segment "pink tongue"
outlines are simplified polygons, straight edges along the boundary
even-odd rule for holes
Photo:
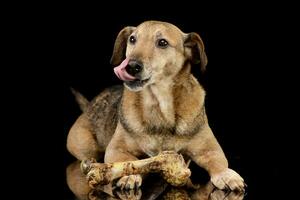
[[[132,81],[136,79],[136,78],[127,73],[125,68],[128,64],[129,60],[127,57],[120,65],[114,68],[114,71],[118,78],[124,81]]]

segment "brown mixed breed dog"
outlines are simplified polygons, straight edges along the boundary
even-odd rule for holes
[[[92,102],[88,102],[78,93],[77,98],[84,112],[77,120],[69,132],[67,143],[67,147],[71,154],[80,160],[94,158],[99,159],[104,156],[104,162],[109,163],[123,161],[130,161],[156,155],[160,152],[166,150],[173,150],[190,158],[201,167],[208,171],[212,182],[218,189],[244,190],[244,180],[240,175],[228,167],[228,162],[221,148],[211,130],[208,123],[204,107],[205,91],[191,73],[191,64],[198,64],[204,71],[207,63],[207,59],[202,41],[199,35],[195,33],[184,33],[174,25],[165,22],[147,21],[136,27],[126,27],[120,31],[116,40],[111,61],[112,65],[117,66],[114,70],[117,76],[124,81],[124,86],[117,86],[107,89],[98,95]],[[118,182],[116,186],[128,188],[140,187],[142,182],[142,175],[123,176]]]

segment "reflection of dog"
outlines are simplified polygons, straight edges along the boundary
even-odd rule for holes
[[[192,64],[199,64],[202,70],[206,68],[207,60],[203,43],[199,35],[195,33],[184,33],[172,24],[154,21],[147,21],[136,27],[125,27],[119,34],[116,40],[111,61],[113,65],[118,65],[114,70],[117,76],[124,81],[125,87],[113,87],[104,91],[89,104],[80,94],[76,93],[77,99],[84,111],[70,130],[67,143],[68,150],[79,160],[94,158],[98,159],[104,154],[104,161],[110,163],[114,162],[135,160],[147,156],[153,156],[164,150],[173,150],[189,157],[200,166],[207,170],[211,177],[212,183],[219,189],[229,188],[233,190],[243,190],[244,184],[243,179],[234,171],[228,168],[228,164],[223,152],[212,132],[207,121],[204,104],[205,92],[194,76],[190,73]],[[116,185],[127,188],[140,187],[142,179],[140,175],[123,176]]]

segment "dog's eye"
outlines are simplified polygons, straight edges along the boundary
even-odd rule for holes
[[[159,39],[157,44],[159,44],[157,45],[161,48],[166,48],[168,46],[168,42],[164,39]]]
[[[129,41],[132,45],[133,44],[136,42],[136,38],[134,36],[130,36]]]

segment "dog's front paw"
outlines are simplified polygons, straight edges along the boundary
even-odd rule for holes
[[[128,176],[124,176],[119,179],[117,183],[117,187],[120,187],[122,189],[137,189],[141,186],[142,182],[142,176],[140,175],[130,175]]]
[[[211,181],[215,187],[222,190],[224,189],[228,189],[238,191],[244,191],[245,185],[243,178],[236,172],[233,170],[228,168],[228,169],[225,170],[217,174],[212,175],[211,180]]]

